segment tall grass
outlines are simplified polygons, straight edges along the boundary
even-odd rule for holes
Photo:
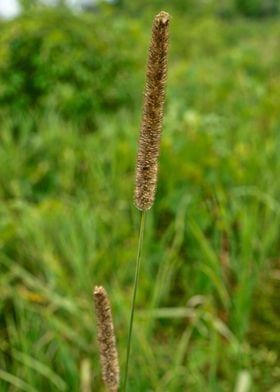
[[[151,40],[149,51],[146,75],[146,83],[144,96],[143,115],[140,134],[136,167],[135,198],[135,205],[141,212],[139,236],[132,301],[128,335],[127,350],[124,378],[124,391],[126,391],[127,385],[129,361],[132,335],[137,291],[140,271],[142,247],[145,227],[145,213],[152,207],[154,202],[157,185],[158,165],[163,114],[163,108],[165,96],[165,87],[167,75],[168,36],[169,14],[163,11],[154,17]]]

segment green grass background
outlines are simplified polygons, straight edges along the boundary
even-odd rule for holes
[[[133,204],[134,172],[144,84],[144,73],[153,9],[139,15],[106,10],[98,15],[64,15],[63,33],[58,35],[61,10],[44,10],[21,16],[14,21],[0,23],[1,37],[0,97],[2,101],[0,133],[0,391],[103,391],[96,339],[92,295],[93,285],[104,285],[111,299],[121,364],[123,368],[137,244],[139,214]],[[280,80],[279,19],[245,19],[239,16],[223,18],[212,11],[195,15],[173,11],[170,29],[169,75],[161,149],[159,181],[155,205],[147,216],[143,255],[129,374],[129,390],[163,392],[200,391],[219,392],[276,392],[280,390],[279,330],[280,244],[280,116]],[[32,92],[25,79],[31,67]],[[80,42],[89,42],[82,49]]]

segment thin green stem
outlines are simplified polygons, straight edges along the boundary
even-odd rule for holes
[[[133,326],[135,307],[136,297],[139,278],[139,274],[141,261],[141,255],[143,239],[145,222],[145,211],[141,211],[140,224],[140,228],[138,242],[138,249],[137,254],[135,274],[134,283],[133,294],[131,308],[129,327],[128,334],[127,349],[125,369],[124,378],[124,392],[126,392],[127,388],[128,369],[129,363],[130,350],[131,346],[131,341]]]

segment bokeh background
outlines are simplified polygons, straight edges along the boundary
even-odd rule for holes
[[[228,392],[280,392],[279,330],[280,320],[280,181],[280,45],[279,0],[178,0],[81,2],[21,0],[17,5],[17,13],[11,18],[0,18],[0,375],[0,391],[82,391],[103,391],[95,333],[95,320],[92,302],[92,289],[95,284],[105,285],[111,299],[122,369],[124,361],[140,215],[133,204],[135,159],[142,108],[146,58],[153,16],[163,9],[171,13],[169,73],[156,203],[147,216],[144,253],[139,287],[129,379],[129,391],[140,392]],[[5,1],[1,0],[0,10],[4,11]]]

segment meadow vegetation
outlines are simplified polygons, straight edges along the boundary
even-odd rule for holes
[[[122,367],[124,362],[138,231],[139,215],[133,204],[134,174],[144,80],[144,72],[152,18],[159,9],[148,9],[142,13],[108,7],[95,13],[75,14],[64,9],[37,9],[12,21],[0,21],[0,391],[102,391],[91,290],[96,283],[104,285],[110,297]],[[174,9],[165,9],[171,13],[168,87],[161,147],[159,181],[155,205],[147,216],[144,250],[130,363],[129,390],[163,392],[242,392],[242,385],[250,384],[253,392],[276,392],[280,390],[279,290],[280,284],[280,183],[278,179],[280,171],[280,50],[279,46],[280,24],[277,18],[246,18],[237,14],[223,15],[212,9],[194,14]]]

